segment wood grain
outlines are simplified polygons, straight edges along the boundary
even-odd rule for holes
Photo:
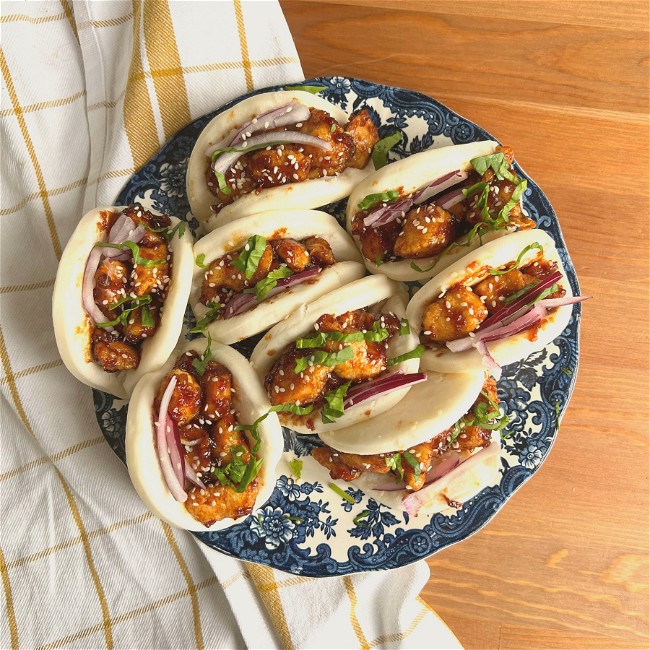
[[[421,596],[442,616],[466,648],[648,648],[649,643],[648,365],[649,158],[648,9],[647,2],[588,2],[580,0],[515,2],[448,0],[433,2],[379,0],[295,2],[281,2],[307,76],[346,75],[416,90],[435,98],[477,123],[514,148],[519,162],[545,191],[558,215],[584,294],[595,297],[583,309],[580,368],[577,385],[552,453],[533,479],[519,491],[493,521],[475,536],[428,559],[432,575]]]

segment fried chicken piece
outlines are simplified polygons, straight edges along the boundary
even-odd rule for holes
[[[331,144],[332,148],[328,151],[315,147],[306,145],[302,148],[311,161],[310,179],[325,176],[335,175],[345,170],[355,154],[355,142],[353,136],[344,132],[336,120],[324,111],[312,108],[310,118],[300,127],[300,131],[319,138]]]
[[[535,278],[524,274],[519,269],[513,269],[504,274],[498,275],[491,275],[473,287],[474,293],[480,297],[484,298],[484,303],[489,313],[493,314],[504,306],[505,299],[524,288],[526,286],[535,281]]]
[[[212,437],[214,445],[213,457],[216,467],[222,467],[233,461],[233,449],[240,446],[244,451],[238,450],[238,458],[244,463],[249,463],[251,456],[248,441],[244,433],[235,428],[236,422],[233,414],[228,413],[214,424],[212,430]]]
[[[232,260],[240,255],[240,252],[228,254],[212,261],[209,265],[204,275],[200,299],[201,304],[207,305],[218,301],[222,304],[224,297],[224,289],[239,293],[248,287],[252,286],[267,275],[274,266],[274,258],[272,246],[268,242],[259,261],[257,269],[250,279],[232,264]]]
[[[404,458],[402,461],[402,466],[404,477],[404,481],[412,490],[416,491],[422,488],[426,480],[426,475],[431,466],[433,458],[438,454],[437,446],[433,439],[417,445],[408,450],[415,458],[419,465],[419,470],[416,477],[416,470]]]
[[[330,369],[320,365],[310,365],[303,372],[295,373],[296,360],[301,357],[307,357],[314,351],[292,347],[287,350],[275,364],[267,376],[265,381],[270,400],[272,405],[292,403],[302,405],[314,403],[324,392],[330,375]]]
[[[386,463],[385,459],[387,454],[363,455],[339,452],[327,446],[312,449],[312,457],[320,464],[329,470],[331,478],[336,479],[341,479],[345,481],[351,481],[357,478],[364,472],[368,471],[381,474],[389,473],[390,469]]]
[[[376,316],[362,309],[345,312],[337,316],[332,314],[323,314],[317,321],[315,325],[315,330],[322,332],[337,332],[350,333],[358,331],[371,330],[376,320]]]
[[[248,173],[246,162],[246,157],[242,157],[231,167],[225,172],[224,177],[226,185],[229,189],[228,194],[219,190],[219,185],[211,166],[211,160],[207,157],[206,175],[205,173],[207,187],[212,194],[214,194],[218,201],[215,208],[220,208],[235,201],[238,197],[251,192],[255,189],[255,185]]]
[[[394,248],[395,242],[401,230],[400,220],[395,220],[387,224],[379,226],[363,227],[359,233],[359,242],[363,256],[370,261],[377,264],[383,262],[392,257]],[[356,219],[355,223],[363,223],[363,219]]]
[[[116,332],[111,333],[99,328],[95,328],[92,335],[92,352],[93,358],[105,371],[110,373],[138,368],[140,359],[140,355],[138,350],[130,345],[118,339]]]
[[[174,367],[181,370],[189,373],[198,378],[199,377],[198,373],[194,367],[192,362],[196,359],[199,359],[200,355],[195,350],[190,350],[181,354],[177,359]]]
[[[209,485],[203,490],[193,486],[188,492],[188,497],[185,506],[190,515],[207,527],[226,518],[237,519],[247,516],[253,511],[259,489],[257,481],[252,481],[243,492],[239,493],[228,486],[223,486],[219,484]]]
[[[293,239],[286,238],[272,241],[271,246],[275,254],[294,272],[299,272],[305,269],[312,262],[307,248],[301,243]]]
[[[172,393],[168,408],[168,412],[172,420],[180,427],[182,427],[194,419],[199,413],[201,402],[201,388],[196,378],[190,372],[176,368],[167,374],[160,386],[154,402],[155,411],[159,411],[162,397],[172,377],[175,376],[177,381]]]
[[[141,224],[148,229],[160,230],[171,226],[171,220],[169,216],[165,215],[159,215],[144,209],[141,204],[137,203],[127,207],[123,210],[122,214],[128,216],[137,225]],[[148,234],[159,236],[156,232]]]
[[[265,188],[303,181],[310,177],[311,163],[310,157],[304,153],[300,152],[296,145],[275,145],[269,150],[263,149],[247,155],[247,164],[250,177],[256,187]]]
[[[334,353],[344,347],[351,348],[354,356],[350,359],[335,366],[333,372],[343,379],[358,382],[376,377],[386,369],[386,347],[385,343],[359,341],[355,342],[341,343],[330,341],[326,345],[327,351]]]
[[[100,263],[94,275],[95,285],[93,294],[95,302],[103,314],[110,320],[114,320],[119,313],[117,310],[110,310],[110,307],[124,297],[127,286],[129,274],[129,268],[124,262],[116,260],[113,258],[104,258]]]
[[[232,379],[231,375],[227,368],[221,364],[215,361],[209,361],[203,374],[200,381],[203,397],[203,404],[201,410],[201,416],[206,419],[213,420],[223,418],[228,415],[232,407],[232,398],[231,387]]]
[[[546,259],[541,256],[534,261],[523,267],[521,267],[520,271],[525,274],[539,280],[543,279],[559,269],[557,263]]]
[[[396,256],[407,258],[417,258],[433,256],[443,251],[456,237],[457,233],[456,220],[449,212],[434,204],[427,204],[410,210],[407,214],[400,233],[395,241],[393,251]]]
[[[448,290],[444,296],[432,302],[424,311],[422,322],[423,337],[430,341],[442,343],[464,337],[478,328],[480,324],[488,316],[488,311],[478,296],[465,287],[459,286]]]
[[[213,443],[206,427],[194,422],[185,426],[180,429],[180,438],[194,443],[190,448],[185,450],[185,461],[197,474],[200,478],[211,475],[213,460]]]
[[[152,304],[137,308],[129,314],[126,325],[124,327],[124,337],[125,341],[132,344],[136,344],[154,335],[159,323],[159,306],[153,302]],[[146,326],[142,324],[142,313],[144,309],[147,309],[153,321],[153,325]]]
[[[367,109],[361,109],[351,115],[347,125],[345,126],[344,131],[352,136],[355,146],[355,152],[353,157],[349,164],[349,167],[363,169],[367,165],[373,149],[379,138],[378,132]]]
[[[313,236],[304,240],[304,244],[307,250],[312,262],[322,268],[337,263],[333,252],[328,242],[324,239],[318,236]]]
[[[163,294],[169,281],[169,276],[170,268],[168,259],[169,251],[167,244],[164,241],[152,247],[140,246],[140,256],[146,260],[158,262],[150,267],[143,264],[134,264],[130,277],[130,284],[129,291],[140,297],[149,294]]]

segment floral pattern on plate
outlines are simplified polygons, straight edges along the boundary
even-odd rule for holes
[[[498,385],[499,400],[510,419],[501,454],[501,476],[498,485],[489,486],[459,509],[424,517],[411,517],[405,512],[398,512],[352,484],[337,483],[345,498],[329,486],[332,482],[326,470],[308,456],[319,440],[314,436],[299,436],[285,428],[285,455],[278,468],[275,489],[269,501],[244,520],[224,531],[196,534],[202,542],[223,553],[301,575],[320,577],[394,568],[422,559],[475,533],[489,521],[515,491],[537,471],[549,452],[558,433],[560,420],[572,392],[577,372],[580,305],[575,306],[570,324],[552,344],[522,361],[506,367]],[[487,132],[431,98],[416,92],[343,77],[310,79],[306,84],[323,86],[322,96],[349,112],[366,105],[380,124],[381,137],[398,129],[405,135],[401,144],[389,154],[391,161],[428,148],[494,138]],[[188,220],[190,227],[196,234],[197,222],[191,218],[185,190],[185,170],[194,142],[209,119],[241,100],[244,96],[188,125],[168,142],[154,158],[129,180],[117,199],[117,205],[139,201]],[[554,238],[575,295],[580,289],[552,206],[537,185],[517,166],[518,173],[529,180],[523,203],[529,215]],[[127,403],[104,393],[93,391],[98,423],[111,447],[124,461],[124,432]],[[345,200],[323,208],[344,223]],[[299,457],[303,463],[300,480],[294,475],[288,462]],[[257,341],[257,337],[234,347],[249,355]],[[193,321],[188,309],[186,319],[188,326]],[[258,90],[252,95],[283,87]]]

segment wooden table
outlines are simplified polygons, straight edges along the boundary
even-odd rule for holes
[[[648,648],[648,220],[648,9],[645,1],[530,0],[526,2],[376,0],[301,2],[281,2],[307,77],[322,75],[347,75],[424,92],[477,123],[514,148],[520,163],[544,190],[556,210],[585,295],[595,296],[583,309],[580,370],[577,386],[552,453],[532,480],[519,491],[488,526],[473,537],[428,559],[432,575],[421,596],[442,616],[466,648]]]

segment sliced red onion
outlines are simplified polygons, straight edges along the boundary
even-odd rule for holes
[[[107,319],[96,304],[94,299],[95,275],[101,259],[102,249],[97,248],[93,248],[90,253],[86,264],[82,286],[82,300],[84,308],[88,314],[96,324],[107,322]],[[112,331],[113,327],[106,327],[106,331]]]
[[[404,491],[406,488],[406,484],[402,481],[396,482],[394,481],[390,482],[382,476],[384,482],[380,482],[371,488],[374,491],[395,492],[400,491]]]
[[[182,483],[178,479],[175,469],[172,464],[171,450],[175,445],[169,445],[168,438],[168,428],[171,433],[172,428],[168,426],[168,409],[172,394],[177,381],[176,377],[172,376],[162,396],[158,417],[156,424],[156,447],[159,460],[164,479],[174,499],[180,502],[185,502],[187,498],[187,494]]]
[[[430,469],[427,473],[424,486],[428,485],[443,477],[461,464],[462,460],[459,452],[452,451],[451,454],[444,458]]]
[[[531,327],[542,320],[547,315],[547,310],[544,306],[536,303],[529,311],[515,319],[500,327],[496,327],[492,328],[488,331],[481,331],[477,332],[475,339],[487,342],[498,340],[512,336]]]
[[[254,136],[242,143],[242,149],[237,152],[224,153],[217,157],[216,161],[212,164],[212,168],[215,172],[224,173],[236,163],[238,159],[247,153],[246,148],[252,148],[257,146],[266,144],[270,145],[279,142],[283,144],[299,144],[316,147],[325,151],[330,151],[332,147],[331,143],[315,136],[300,132],[294,131],[285,131],[281,132],[270,132]]]
[[[116,242],[122,240],[126,234],[136,228],[135,222],[127,215],[121,214],[116,220],[109,232],[108,239],[109,242]]]
[[[370,214],[364,218],[364,226],[374,225],[376,227],[388,224],[398,218],[405,216],[406,212],[412,207],[413,203],[412,199],[407,197],[395,203],[385,205]]]
[[[427,373],[412,373],[406,374],[400,370],[356,386],[349,390],[344,401],[344,410],[376,396],[419,383],[427,380]]]
[[[185,463],[185,478],[196,486],[201,489],[206,489],[206,486],[198,476],[195,471],[191,466],[190,463]]]
[[[548,309],[572,304],[576,304],[591,298],[590,296],[572,296],[568,297],[564,297],[551,299],[543,299],[536,303]]]
[[[457,189],[444,195],[440,197],[436,200],[436,204],[442,208],[447,210],[461,202],[466,198],[463,193],[461,189]]]
[[[461,170],[455,170],[433,181],[420,190],[412,197],[415,205],[418,205],[439,194],[443,191],[467,179],[468,173]]]
[[[177,479],[180,484],[184,486],[185,470],[185,454],[180,439],[180,435],[177,424],[173,420],[167,412],[167,420],[165,429],[167,438],[167,442],[170,453],[171,461]]]
[[[476,344],[476,348],[482,357],[482,364],[493,376],[496,381],[500,379],[502,372],[501,366],[493,359],[484,340],[479,340]]]
[[[238,130],[232,138],[229,146],[233,146],[239,141],[250,137],[259,131],[264,130],[297,124],[308,120],[310,116],[310,109],[299,101],[293,100],[287,104],[262,114],[246,124]],[[212,151],[207,154],[210,158],[212,153],[217,147],[212,147]]]
[[[484,333],[491,325],[506,323],[508,318],[516,315],[521,309],[526,307],[538,296],[545,290],[563,278],[561,271],[555,271],[541,281],[535,286],[516,300],[496,312],[481,324],[481,329]]]
[[[255,294],[247,293],[240,293],[235,295],[226,303],[223,313],[223,319],[225,320],[249,311],[260,303],[256,298]],[[318,275],[323,270],[319,267],[314,267],[291,276],[279,279],[275,287],[268,291],[264,299],[265,300],[289,288],[300,284]]]
[[[143,238],[147,231],[145,227],[140,225],[132,230],[128,231],[116,239],[109,240],[110,243],[118,244],[122,244],[128,241],[138,244]],[[105,247],[100,249],[104,257],[122,260],[126,260],[132,258],[132,252],[129,250],[123,250],[116,248]]]

